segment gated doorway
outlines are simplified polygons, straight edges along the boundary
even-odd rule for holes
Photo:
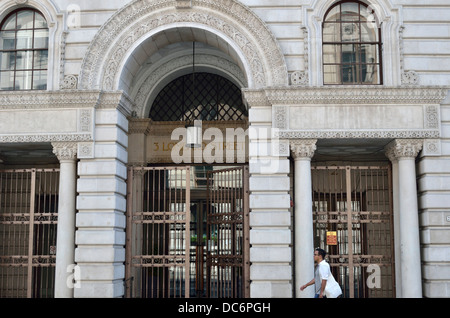
[[[340,166],[312,167],[314,239],[315,247],[320,247],[327,251],[328,259],[333,273],[343,289],[343,297],[356,298],[381,297],[395,297],[395,290],[392,197],[391,168],[387,166]]]
[[[129,167],[128,176],[127,240],[126,254],[126,296],[142,298],[210,297],[248,297],[249,289],[248,194],[248,166],[229,167],[207,166],[171,166],[167,167]]]
[[[54,298],[55,263],[56,259],[56,238],[58,214],[59,169],[20,169],[16,170],[0,170],[0,298]]]

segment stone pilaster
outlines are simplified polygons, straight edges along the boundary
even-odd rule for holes
[[[249,105],[249,166],[250,178],[249,182],[250,198],[250,240],[251,248],[250,259],[251,263],[250,270],[250,277],[251,281],[250,292],[250,298],[292,297],[292,250],[290,200],[290,181],[289,177],[290,167],[288,142],[273,137],[272,114],[272,107],[267,102],[264,92],[260,90],[245,91],[245,98]]]
[[[80,280],[80,287],[75,289],[75,298],[111,298],[124,296],[125,256],[126,200],[127,189],[126,185],[128,154],[128,120],[130,105],[126,98],[119,92],[103,93],[95,114],[95,158],[80,159],[78,166],[78,188],[77,207],[78,211],[76,221],[77,225],[75,259],[79,268]]]

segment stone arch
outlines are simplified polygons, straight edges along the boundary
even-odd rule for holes
[[[192,6],[187,8],[178,8],[176,2],[172,0],[134,0],[111,17],[103,26],[92,41],[84,58],[80,74],[80,89],[118,90],[119,79],[124,64],[134,49],[150,37],[164,30],[180,27],[193,27],[207,30],[226,40],[236,51],[242,60],[250,89],[268,86],[282,86],[288,84],[287,68],[280,48],[275,38],[263,21],[248,8],[236,0],[217,1],[213,0],[192,0]]]
[[[142,77],[144,80],[138,84],[130,94],[130,98],[134,101],[133,110],[138,117],[147,118],[150,111],[150,106],[160,90],[172,80],[180,76],[190,73],[192,70],[192,58],[189,56],[180,56],[155,67],[149,68]],[[246,78],[242,71],[237,65],[224,58],[207,54],[198,54],[196,57],[196,68],[204,69],[210,72],[216,73],[214,70],[218,70],[217,73],[232,81],[240,87],[247,87]]]

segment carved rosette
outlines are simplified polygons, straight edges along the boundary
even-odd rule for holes
[[[385,153],[388,158],[393,161],[403,158],[415,158],[422,149],[423,145],[423,140],[419,139],[397,139],[389,143],[385,148]]]
[[[53,152],[57,157],[59,161],[66,160],[75,160],[77,156],[77,151],[78,147],[77,143],[69,142],[55,142],[53,143],[52,144],[53,148]]]
[[[291,152],[294,159],[311,159],[314,155],[316,149],[316,145],[317,139],[302,139],[298,140],[291,140],[290,143]]]
[[[61,89],[77,89],[78,83],[78,77],[75,75],[69,75],[65,76],[61,85]]]

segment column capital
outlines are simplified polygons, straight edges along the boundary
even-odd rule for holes
[[[316,145],[317,139],[298,139],[296,140],[291,140],[290,143],[291,152],[294,159],[311,159],[314,155],[314,153],[316,149]]]
[[[423,147],[423,139],[397,139],[389,143],[385,148],[385,154],[392,162],[401,158],[415,158]]]
[[[74,142],[53,142],[52,144],[53,148],[53,152],[57,157],[59,161],[64,160],[75,160],[77,155],[77,152],[78,144]]]

